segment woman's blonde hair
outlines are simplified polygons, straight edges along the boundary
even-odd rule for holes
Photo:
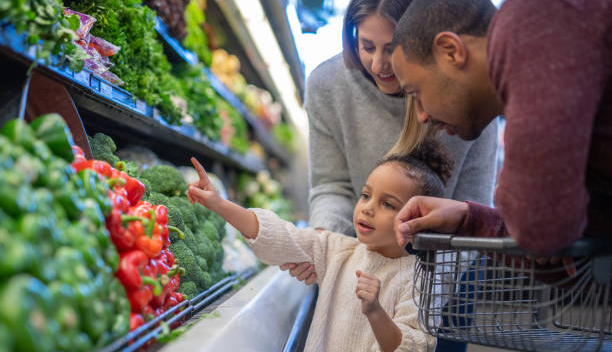
[[[417,150],[425,138],[433,134],[433,132],[429,125],[421,123],[417,120],[416,105],[413,96],[408,96],[406,99],[406,111],[401,135],[395,144],[386,155],[385,158],[394,155],[407,155],[411,154],[416,150]]]

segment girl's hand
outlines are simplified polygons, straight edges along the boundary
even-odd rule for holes
[[[382,309],[378,300],[379,293],[380,287],[380,282],[375,276],[364,273],[357,269],[356,274],[358,280],[356,290],[357,297],[361,300],[362,312],[366,316],[381,309]]]
[[[191,161],[195,168],[199,176],[199,181],[190,183],[188,189],[187,195],[189,200],[193,203],[198,202],[212,210],[219,204],[222,199],[218,194],[209,178],[205,170],[198,160],[193,157],[192,156]]]

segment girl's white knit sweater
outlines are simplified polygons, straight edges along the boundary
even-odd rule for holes
[[[319,290],[315,311],[304,351],[333,352],[380,351],[379,347],[366,316],[361,311],[361,304],[355,293],[357,281],[356,273],[357,269],[376,276],[381,281],[379,303],[402,331],[402,342],[396,351],[434,351],[436,339],[418,328],[418,311],[413,299],[413,274],[415,258],[411,256],[391,259],[369,250],[355,238],[338,233],[319,231],[310,228],[298,229],[292,223],[282,220],[269,210],[253,209],[259,222],[259,232],[255,240],[247,240],[257,257],[266,264],[277,265],[289,262],[314,262]]]

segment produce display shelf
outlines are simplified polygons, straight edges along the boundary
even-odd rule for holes
[[[250,112],[238,97],[237,98],[214,73],[208,68],[203,68],[214,90],[240,113],[253,130],[256,138],[267,152],[279,159],[285,164],[289,164],[291,158],[287,152],[277,143],[261,123]],[[198,63],[197,55],[183,48],[181,44],[169,34],[166,25],[158,17],[155,28],[160,38],[163,42],[166,53],[171,62],[179,62],[194,65]]]
[[[99,352],[113,352],[118,351],[129,352],[136,351],[155,340],[164,330],[166,325],[168,327],[177,322],[185,322],[192,318],[194,315],[212,303],[222,295],[230,291],[238,284],[242,281],[248,279],[256,273],[256,269],[252,268],[248,268],[241,272],[237,273],[225,278],[197,296],[189,300],[184,301],[159,316],[127,334],[105,347]]]
[[[232,150],[223,143],[210,140],[190,125],[175,126],[167,124],[161,117],[158,111],[139,99],[135,99],[131,93],[110,83],[86,70],[76,73],[65,66],[61,67],[56,66],[59,61],[59,57],[51,57],[51,66],[39,61],[36,69],[67,86],[70,90],[77,106],[96,113],[104,119],[117,125],[144,134],[169,149],[179,149],[187,156],[192,155],[205,157],[220,161],[225,164],[252,172],[257,172],[265,168],[263,162],[252,154],[242,155]],[[0,23],[0,53],[30,66],[34,63],[36,46],[27,47],[23,45],[23,36],[18,34],[12,26]]]

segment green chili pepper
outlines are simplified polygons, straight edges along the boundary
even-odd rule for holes
[[[65,122],[61,116],[54,113],[41,115],[40,117],[30,123],[36,137],[46,143],[51,151],[56,155],[64,159],[69,162],[73,162],[74,156],[72,150],[73,140]]]
[[[26,274],[20,274],[12,277],[0,287],[0,316],[9,329],[15,341],[15,350],[24,351],[54,351],[54,341],[53,337],[59,330],[57,324],[52,320],[48,319],[53,303],[51,292],[42,282]]]

